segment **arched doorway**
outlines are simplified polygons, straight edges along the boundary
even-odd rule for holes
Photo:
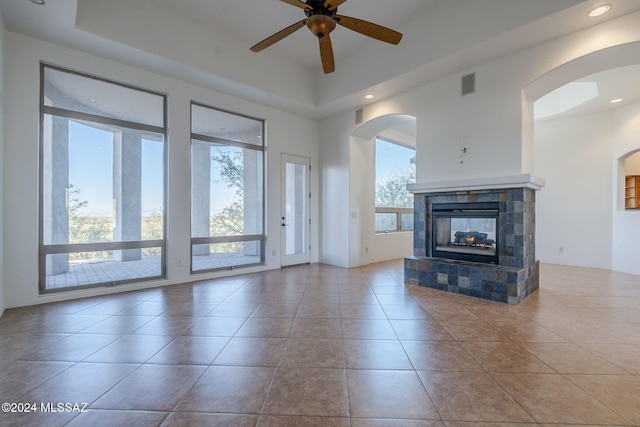
[[[640,149],[640,97],[628,93],[617,95],[626,98],[624,104],[617,105],[609,104],[614,97],[606,92],[606,79],[621,81],[622,76],[634,76],[627,86],[638,86],[640,43],[630,43],[595,52],[570,62],[547,73],[524,90],[531,109],[524,115],[532,124],[530,148],[534,160],[533,171],[547,180],[546,188],[538,195],[536,217],[537,234],[536,255],[542,262],[609,269],[640,275],[640,267],[633,261],[630,235],[637,235],[640,231],[639,212],[624,211],[624,158],[634,151]],[[601,107],[590,110],[599,100],[603,102]],[[557,109],[556,113],[549,114],[549,105]]]
[[[416,129],[416,118],[410,115],[400,114],[389,114],[372,119],[362,124],[352,132],[350,140],[350,181],[349,185],[350,203],[350,232],[349,263],[351,267],[392,259],[401,258],[412,254],[413,232],[407,231],[376,233],[375,226],[375,139],[381,137],[403,146],[415,149]]]

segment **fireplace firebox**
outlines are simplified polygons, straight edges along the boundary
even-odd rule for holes
[[[436,257],[475,262],[498,264],[498,256],[499,204],[491,201],[486,203],[450,203],[432,204],[432,256]]]

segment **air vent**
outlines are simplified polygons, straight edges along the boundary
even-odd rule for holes
[[[358,109],[357,111],[356,109],[355,120],[355,124],[357,125],[362,124],[363,120],[363,109]]]
[[[461,94],[464,95],[472,93],[476,92],[475,91],[475,73],[471,73],[462,77],[462,89]]]

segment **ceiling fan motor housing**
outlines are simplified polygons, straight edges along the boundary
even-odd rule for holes
[[[306,23],[307,26],[314,35],[320,39],[327,35],[336,28],[336,22],[330,16],[323,14],[314,14],[309,17]]]
[[[306,4],[312,8],[305,8],[305,12],[308,16],[319,13],[324,14],[330,15],[332,17],[334,16],[337,10],[337,7],[330,9],[325,5],[326,1],[324,0],[306,0]]]

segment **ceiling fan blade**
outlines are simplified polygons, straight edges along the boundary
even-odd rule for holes
[[[327,9],[332,10],[336,8],[347,1],[348,0],[326,0],[324,4],[324,7],[329,8]]]
[[[402,34],[398,32],[374,23],[351,17],[342,15],[337,15],[333,18],[337,23],[345,27],[354,31],[381,41],[396,45],[402,40]]]
[[[304,19],[287,27],[272,35],[253,46],[249,49],[254,52],[259,52],[264,49],[272,45],[286,37],[290,35],[301,28],[304,27],[307,20]]]
[[[307,9],[312,9],[312,6],[309,5],[300,0],[280,0],[283,2],[300,8]]]
[[[320,52],[324,73],[327,74],[334,72],[335,70],[334,56],[333,52],[332,43],[329,34],[327,34],[319,39]]]

